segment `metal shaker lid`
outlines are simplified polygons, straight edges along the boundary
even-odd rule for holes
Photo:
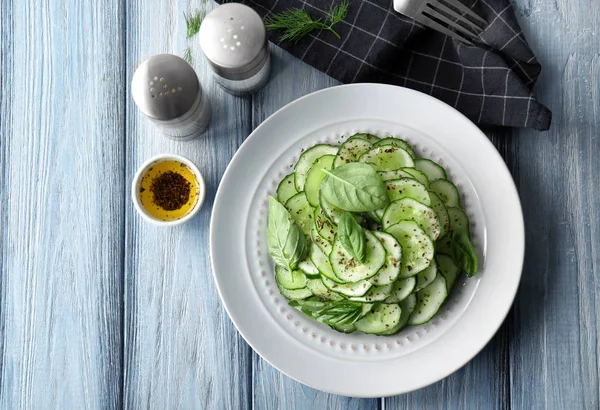
[[[133,75],[132,84],[132,93],[135,103],[145,115],[154,119],[164,121],[178,118],[190,110],[201,91],[199,81],[193,68],[182,58],[169,54],[157,54],[142,62]]]
[[[267,59],[268,54],[266,29],[260,16],[251,8],[245,5],[237,3],[228,3],[217,7],[207,15],[202,22],[199,34],[201,47],[209,63],[214,71],[222,77],[234,80],[241,80],[249,78],[261,69]]]

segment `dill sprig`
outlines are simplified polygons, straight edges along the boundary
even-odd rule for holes
[[[324,19],[322,18],[314,19],[307,11],[296,8],[292,8],[270,16],[265,19],[265,25],[268,30],[283,30],[280,41],[290,40],[296,42],[315,30],[327,30],[333,33],[339,40],[341,37],[333,28],[333,26],[343,20],[347,14],[349,4],[347,0],[344,0],[331,8]]]
[[[189,15],[189,16],[184,13],[184,17],[186,22],[186,38],[190,38],[199,32],[200,26],[205,14],[203,11],[198,11],[198,10]]]
[[[307,35],[314,30],[321,29],[325,29],[329,27],[320,20],[315,20],[304,10],[296,8],[292,8],[281,13],[272,15],[265,20],[265,25],[268,30],[274,30],[281,29],[285,32],[280,36],[280,41],[291,40],[296,42]]]
[[[336,5],[331,8],[328,14],[328,22],[330,27],[336,24],[344,19],[347,15],[349,5],[348,0],[343,0],[342,2]]]
[[[191,54],[191,50],[190,47],[187,47],[184,51],[183,55],[183,59],[191,65],[192,65],[193,61]]]

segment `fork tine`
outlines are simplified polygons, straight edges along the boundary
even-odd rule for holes
[[[468,45],[473,45],[473,43],[466,38],[457,33],[450,30],[444,26],[427,17],[422,15],[419,15],[414,18],[421,23],[435,30],[464,43]]]
[[[468,30],[459,24],[449,18],[438,12],[430,8],[422,11],[422,13],[427,13],[432,16],[448,25],[449,27],[459,31],[468,36],[474,37],[478,37],[478,34],[481,33],[481,29],[477,28],[477,32],[473,32]]]
[[[476,24],[467,19],[463,16],[441,3],[438,1],[432,0],[425,6],[429,8],[423,9],[428,11],[434,8],[441,11],[442,13],[437,13],[443,16],[443,12],[444,13],[451,18],[455,19],[453,27],[456,25],[456,20],[472,28],[475,35],[481,34],[482,28]],[[441,20],[446,21],[444,20],[440,18]]]
[[[476,21],[481,25],[481,28],[485,28],[489,23],[458,0],[435,0],[432,2],[439,4],[443,4],[440,2],[443,2],[450,6],[460,10],[462,12],[470,17]]]

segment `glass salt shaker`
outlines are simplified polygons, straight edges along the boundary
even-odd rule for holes
[[[207,129],[211,116],[211,110],[210,103],[206,94],[202,88],[194,69],[183,59],[171,54],[157,54],[142,62],[133,75],[132,84],[132,92],[134,100],[139,109],[168,137],[177,140],[188,140],[198,137]]]
[[[245,5],[237,3],[228,3],[217,7],[207,15],[202,22],[199,34],[201,48],[213,71],[216,81],[229,93],[235,95],[242,95],[255,92],[260,89],[267,83],[270,72],[270,56],[266,31],[263,21],[253,9]]]

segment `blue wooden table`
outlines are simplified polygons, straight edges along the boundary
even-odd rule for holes
[[[236,98],[224,93],[212,81],[196,40],[186,41],[183,13],[200,6],[201,0],[0,0],[0,407],[4,409],[196,408],[215,409],[600,409],[600,181],[600,8],[596,0],[514,0],[525,33],[544,68],[536,93],[554,112],[553,127],[543,134],[527,130],[485,130],[504,157],[519,188],[525,216],[527,249],[522,283],[514,307],[494,339],[474,360],[445,380],[414,393],[383,399],[354,399],[321,393],[283,376],[254,353],[234,329],[221,304],[212,279],[208,251],[209,220],[215,192],[225,168],[240,144],[261,121],[290,101],[336,82],[274,47],[274,72],[268,87],[252,97]],[[179,144],[163,137],[138,111],[131,98],[129,85],[136,65],[152,53],[169,52],[180,55],[191,44],[195,67],[213,103],[214,115],[210,131],[198,140]],[[172,229],[156,228],[140,220],[128,196],[135,168],[150,156],[165,152],[181,153],[197,163],[206,177],[208,194],[204,208],[192,222]]]

